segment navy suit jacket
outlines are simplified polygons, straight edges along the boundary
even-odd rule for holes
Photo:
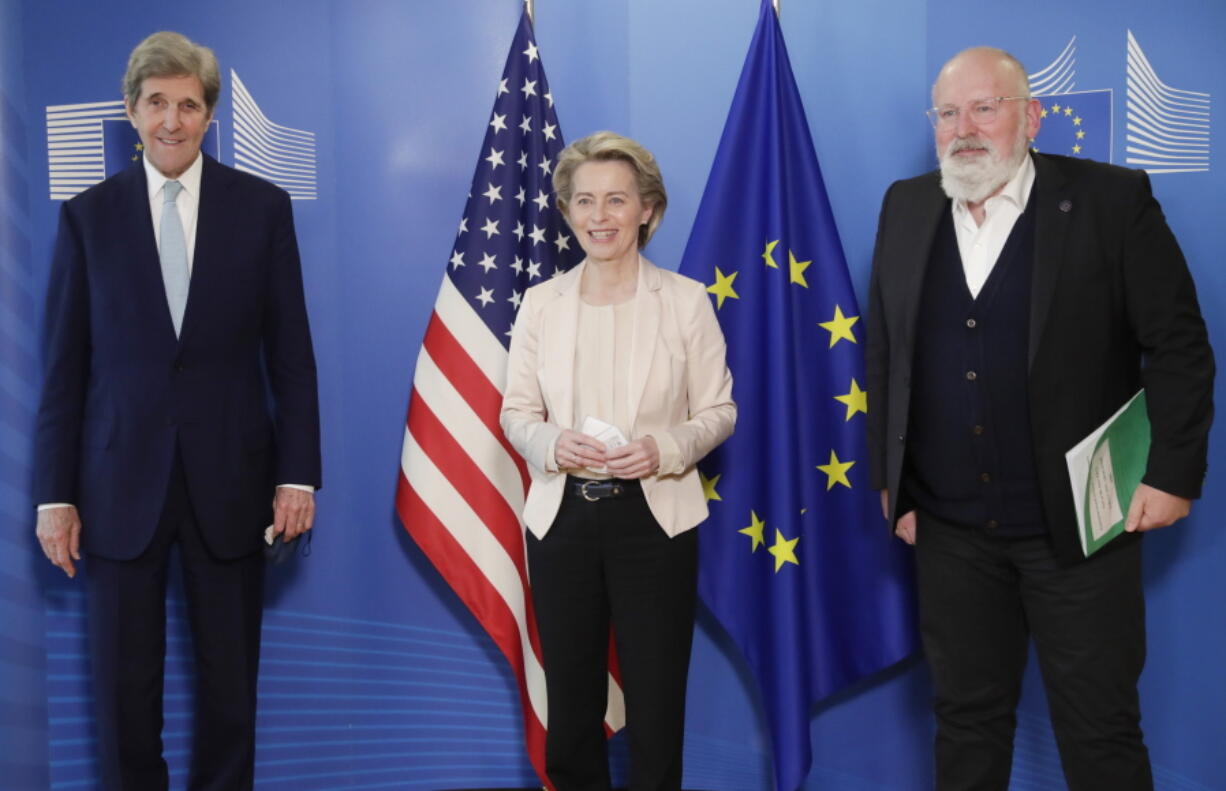
[[[1074,503],[1064,453],[1110,416],[1144,385],[1153,437],[1144,482],[1162,491],[1188,498],[1199,497],[1205,473],[1215,365],[1191,275],[1143,172],[1080,159],[1036,154],[1033,204],[1035,233],[1030,303],[1027,392],[1033,446],[1045,516],[1058,556],[1068,564],[1081,558]],[[890,492],[891,526],[900,514],[899,491],[906,451],[916,324],[925,272],[939,222],[950,207],[936,171],[892,185],[884,199],[875,250],[870,294],[866,365],[870,403],[868,427],[872,485]]]
[[[259,549],[263,528],[271,522],[271,503],[276,483],[321,484],[316,373],[290,201],[284,190],[204,157],[192,275],[180,337],[175,336],[163,285],[143,165],[138,163],[62,204],[50,277],[44,326],[45,380],[38,418],[35,454],[35,501],[75,503],[82,519],[82,543],[86,552],[118,560],[136,558],[150,542],[161,512],[176,451],[180,454],[196,519],[207,546],[219,558],[237,557]]]

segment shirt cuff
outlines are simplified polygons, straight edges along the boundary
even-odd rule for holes
[[[676,441],[668,431],[650,435],[655,439],[659,453],[659,462],[657,476],[674,475],[684,471],[684,462],[680,448]]]
[[[286,484],[279,484],[276,488],[285,488],[294,489],[310,493],[314,493],[316,487],[308,485],[285,483]]]
[[[39,512],[61,508],[74,507],[72,503],[46,503],[37,505],[37,511]]]

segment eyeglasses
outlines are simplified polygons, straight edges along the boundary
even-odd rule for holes
[[[997,118],[999,103],[1007,101],[1027,101],[1032,97],[1026,96],[1009,96],[1007,97],[987,97],[974,100],[966,104],[971,121],[978,125],[991,124]],[[935,129],[949,129],[957,126],[962,110],[957,105],[947,104],[927,109],[926,113]]]

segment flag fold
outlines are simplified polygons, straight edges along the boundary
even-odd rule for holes
[[[701,536],[700,595],[740,648],[759,686],[771,738],[776,789],[792,791],[802,784],[811,764],[809,720],[815,702],[904,658],[917,647],[909,563],[902,543],[891,539],[882,519],[877,492],[870,490],[864,424],[870,401],[863,370],[864,328],[780,28],[769,0],[765,0],[680,269],[707,284],[727,341],[739,417],[736,434],[699,465],[712,514]]]

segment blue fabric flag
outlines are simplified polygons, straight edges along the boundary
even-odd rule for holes
[[[1110,162],[1112,155],[1112,92],[1108,90],[1092,90],[1036,97],[1042,105],[1040,130],[1033,144],[1035,150],[1045,153],[1064,155]]]
[[[868,399],[864,390],[862,322],[780,28],[769,0],[765,0],[680,270],[709,286],[726,339],[739,415],[735,434],[699,465],[712,514],[701,533],[700,595],[740,647],[759,685],[771,735],[776,789],[792,791],[801,785],[811,765],[809,719],[815,702],[909,655],[917,646],[909,559],[901,542],[891,538],[869,481],[864,428]]]

